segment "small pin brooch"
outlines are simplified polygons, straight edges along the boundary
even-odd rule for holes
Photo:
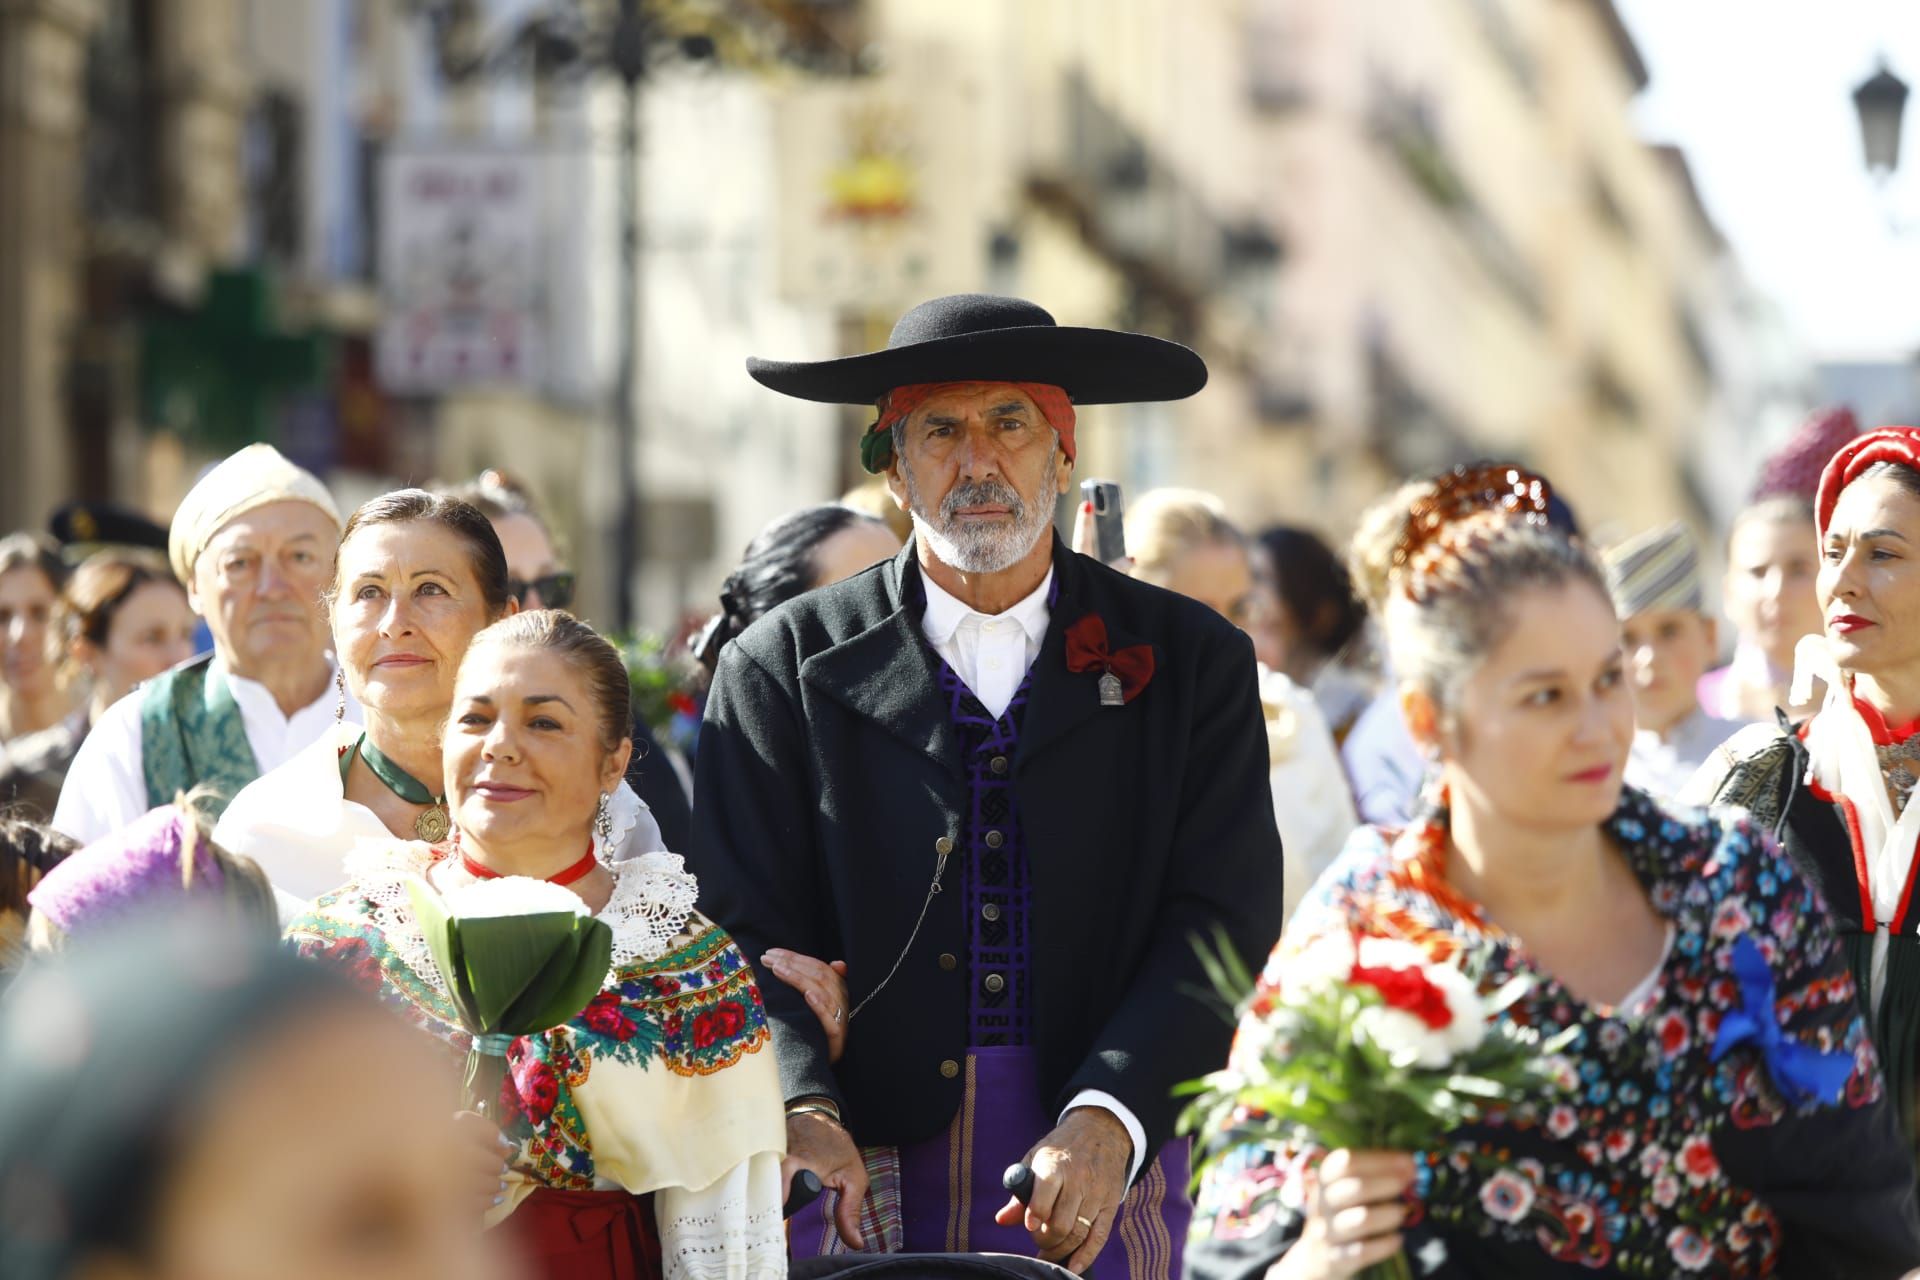
[[[1110,649],[1105,623],[1097,614],[1087,614],[1071,625],[1066,632],[1066,658],[1068,669],[1076,673],[1098,673],[1097,688],[1099,706],[1106,708],[1122,708],[1142,692],[1154,673],[1153,646],[1146,644],[1127,645],[1115,650]]]

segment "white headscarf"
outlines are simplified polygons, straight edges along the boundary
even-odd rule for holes
[[[181,583],[191,586],[194,563],[218,530],[245,512],[278,501],[304,501],[322,510],[337,527],[343,521],[328,489],[313,475],[290,461],[269,444],[248,445],[214,467],[196,483],[177,508],[169,532],[169,560]]]

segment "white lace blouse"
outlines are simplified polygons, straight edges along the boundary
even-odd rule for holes
[[[603,993],[566,1026],[514,1040],[500,1102],[503,1131],[521,1144],[509,1171],[507,1196],[488,1221],[502,1221],[540,1186],[569,1191],[615,1190],[652,1195],[667,1280],[761,1280],[787,1273],[780,1173],[785,1134],[781,1085],[764,1010],[752,969],[727,935],[693,910],[698,887],[678,856],[655,851],[609,867],[616,883],[599,915],[613,930],[612,958]],[[301,953],[337,963],[363,982],[377,981],[384,998],[401,1004],[430,1031],[463,1050],[467,1047],[407,895],[408,878],[425,874],[445,854],[420,842],[394,843],[359,845],[345,859],[351,880],[293,923],[287,937]]]

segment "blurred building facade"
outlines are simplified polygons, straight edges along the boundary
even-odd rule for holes
[[[1182,404],[1088,408],[1079,475],[1212,488],[1249,524],[1280,518],[1344,535],[1358,509],[1404,475],[1480,456],[1514,456],[1545,469],[1602,537],[1682,515],[1707,528],[1738,504],[1753,459],[1811,400],[1811,372],[1711,225],[1678,153],[1637,137],[1628,109],[1646,74],[1610,0],[814,0],[646,1],[665,34],[702,32],[711,58],[663,57],[641,92],[638,244],[621,246],[623,96],[593,47],[613,0],[0,0],[0,193],[0,259],[0,503],[0,525],[36,524],[64,496],[120,496],[165,515],[199,463],[248,438],[275,438],[354,501],[387,486],[505,468],[535,489],[582,569],[582,608],[607,618],[620,498],[613,400],[623,354],[637,364],[640,618],[663,629],[704,601],[761,524],[860,482],[853,441],[871,414],[785,400],[744,377],[746,354],[818,358],[879,346],[900,311],[931,294],[984,288],[1038,299],[1062,322],[1140,328],[1196,345],[1214,371],[1207,391]],[[637,340],[622,351],[621,300],[637,290]]]
[[[1724,465],[1805,409],[1812,389],[1806,364],[1754,296],[1695,194],[1683,155],[1637,136],[1628,107],[1647,76],[1631,38],[1608,0],[1188,0],[981,1],[868,0],[884,68],[865,89],[870,111],[939,116],[954,138],[923,146],[918,176],[937,200],[974,206],[973,254],[956,273],[1044,300],[1063,322],[1139,326],[1198,345],[1215,371],[1207,392],[1186,405],[1089,412],[1080,473],[1213,488],[1246,518],[1305,521],[1342,534],[1356,510],[1400,477],[1474,457],[1513,456],[1543,468],[1602,535],[1680,516],[1711,526],[1739,503],[1742,467]],[[929,152],[970,161],[950,175],[925,162]],[[903,290],[884,288],[872,314],[889,314]],[[823,120],[794,113],[817,138]]]

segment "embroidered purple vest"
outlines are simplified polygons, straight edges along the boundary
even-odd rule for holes
[[[995,719],[947,662],[939,662],[939,687],[948,704],[967,776],[969,797],[960,844],[965,901],[969,927],[969,1048],[1028,1045],[1031,1032],[1031,893],[1029,869],[1012,777],[1012,767],[1032,678],[1030,670],[1002,715]]]

